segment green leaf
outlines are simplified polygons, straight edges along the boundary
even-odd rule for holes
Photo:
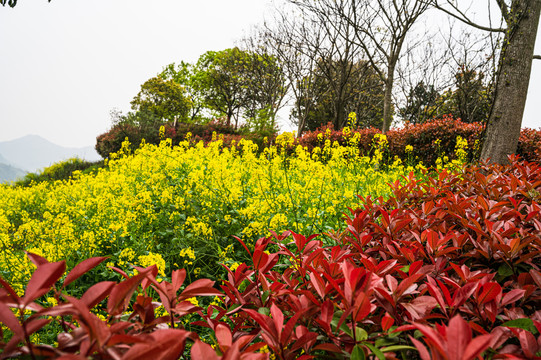
[[[506,264],[502,264],[498,269],[498,274],[501,276],[505,277],[513,275],[513,270]]]
[[[385,356],[383,352],[379,349],[373,345],[369,343],[364,343],[364,345],[368,347],[378,359],[383,360],[385,360]]]
[[[394,345],[390,346],[383,348],[380,349],[383,353],[388,352],[394,352],[404,350],[417,350],[416,348],[411,346],[405,345]]]
[[[502,326],[507,327],[524,329],[534,334],[538,333],[537,332],[537,330],[534,325],[533,320],[532,320],[528,318],[520,318],[522,319],[517,319],[508,321],[502,324]]]
[[[260,307],[258,310],[258,313],[268,316],[270,315],[270,312],[269,308],[264,307]]]
[[[367,339],[368,339],[368,335],[367,331],[361,328],[357,327],[355,329],[356,340],[359,341],[363,341]]]
[[[351,360],[365,360],[366,358],[365,354],[362,348],[358,345],[356,345],[351,354]]]

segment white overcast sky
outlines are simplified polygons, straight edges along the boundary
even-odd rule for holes
[[[252,26],[261,22],[272,9],[271,0],[58,0],[20,0],[16,8],[0,7],[0,141],[10,140],[30,134],[39,135],[59,145],[73,147],[94,145],[96,137],[110,128],[110,110],[116,108],[125,112],[129,110],[131,99],[138,93],[140,85],[158,73],[166,64],[183,61],[195,62],[200,55],[209,50],[222,50],[233,46]],[[535,59],[523,126],[537,128],[541,127],[541,61]],[[536,53],[541,54],[541,35],[537,34]]]

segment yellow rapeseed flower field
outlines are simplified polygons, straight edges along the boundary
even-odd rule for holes
[[[387,140],[382,136],[378,139],[374,158],[360,157],[354,137],[350,138],[351,146],[343,147],[329,141],[311,153],[300,147],[292,148],[292,133],[278,137],[276,144],[258,152],[254,143],[244,140],[230,148],[223,148],[221,139],[206,144],[186,141],[174,146],[167,139],[158,146],[145,144],[132,155],[125,146],[118,154],[113,154],[106,167],[91,175],[75,174],[72,180],[38,184],[28,187],[0,186],[0,241],[2,248],[0,255],[1,276],[13,284],[18,292],[24,292],[23,285],[34,269],[24,255],[25,250],[39,254],[51,261],[66,259],[69,268],[85,258],[101,255],[110,255],[109,264],[125,268],[130,264],[145,265],[157,263],[161,275],[186,262],[204,276],[213,276],[221,272],[217,263],[238,264],[233,248],[227,247],[236,241],[230,235],[238,236],[251,245],[257,238],[268,234],[270,229],[280,232],[287,229],[304,233],[321,233],[342,227],[343,212],[359,203],[357,195],[385,196],[389,191],[387,183],[393,182],[413,169],[398,162],[382,171],[378,165]]]

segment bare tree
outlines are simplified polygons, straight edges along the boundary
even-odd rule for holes
[[[534,49],[541,9],[541,0],[486,0],[489,8],[488,14],[492,15],[490,9],[495,7],[499,10],[500,20],[498,26],[493,26],[490,17],[488,25],[482,24],[474,20],[467,10],[460,6],[456,0],[429,0],[435,7],[466,24],[484,31],[504,33],[504,38],[500,52],[493,104],[487,125],[483,147],[481,153],[481,160],[499,163],[507,163],[507,156],[516,152],[523,116],[533,59],[540,57],[534,55]]]
[[[330,120],[336,129],[342,128],[347,120],[347,104],[357,95],[348,90],[352,79],[361,77],[364,72],[368,73],[369,63],[362,60],[363,51],[353,42],[354,30],[348,21],[340,17],[335,17],[332,22],[324,22],[312,12],[302,7],[297,7],[288,12],[284,10],[278,11],[276,17],[271,25],[266,24],[259,34],[266,39],[265,43],[281,61],[288,78],[291,92],[295,103],[295,113],[299,136],[304,131],[311,108],[324,93],[330,99],[331,115]],[[324,84],[317,82],[314,76],[315,72],[325,78]]]
[[[397,86],[401,91],[398,99],[394,101],[400,104],[399,113],[403,120],[416,123],[421,123],[432,118],[436,118],[450,113],[466,122],[479,121],[487,122],[489,112],[496,70],[498,36],[491,34],[480,34],[472,33],[471,29],[461,27],[454,21],[449,21],[448,26],[442,24],[436,33],[422,35],[422,44],[413,44],[414,48],[410,50],[411,44],[406,44],[405,56],[401,59],[397,72]]]
[[[320,32],[308,31],[308,25],[302,22],[293,21],[294,17],[288,12],[282,10],[276,12],[272,25],[266,23],[259,27],[251,37],[244,40],[246,47],[263,46],[265,51],[277,57],[286,76],[288,93],[297,108],[295,112],[297,116],[296,121],[298,137],[302,134],[312,102],[308,100],[316,95],[312,74],[316,60],[313,56],[306,55],[317,50],[322,40]],[[307,49],[311,46],[311,50]]]
[[[363,50],[367,58],[385,85],[384,110],[382,129],[384,133],[390,128],[393,110],[392,101],[393,87],[397,65],[408,33],[421,15],[430,6],[425,0],[368,0],[364,1],[352,0],[320,0],[316,2],[308,0],[289,0],[293,3],[310,10],[318,16],[323,23],[333,25],[338,18],[346,22],[353,31],[353,42]],[[349,38],[349,34],[345,34],[342,30],[336,28],[344,38]]]

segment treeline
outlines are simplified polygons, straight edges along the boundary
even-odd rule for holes
[[[288,0],[283,8],[277,9],[272,20],[256,28],[234,48],[207,52],[192,64],[184,62],[167,65],[161,73],[145,82],[131,103],[133,110],[126,114],[113,113],[114,127],[129,125],[141,128],[169,123],[176,129],[179,124],[203,124],[214,122],[230,126],[244,134],[255,133],[271,136],[277,132],[277,114],[286,104],[290,106],[289,118],[300,136],[306,131],[312,131],[330,122],[336,131],[348,126],[357,129],[376,127],[386,133],[394,122],[418,124],[450,114],[466,123],[480,122],[487,125],[480,157],[504,163],[507,155],[516,151],[533,55],[532,39],[524,32],[539,21],[539,5],[530,10],[523,0],[512,0],[513,17],[505,0],[494,4],[501,9],[502,27],[493,28],[476,24],[453,1],[442,2],[419,0],[320,1]],[[452,19],[462,20],[468,26],[456,29],[453,25],[445,31],[438,27],[439,35],[422,20],[437,12]],[[348,115],[351,111],[357,114],[355,123],[348,122]]]

